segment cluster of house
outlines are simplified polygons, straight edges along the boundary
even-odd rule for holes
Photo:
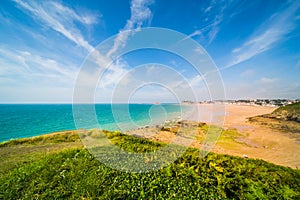
[[[228,104],[247,105],[254,105],[269,106],[273,106],[273,107],[289,105],[290,104],[300,102],[300,99],[260,99],[252,99],[250,100],[223,100],[205,101],[196,102],[190,101],[184,101],[181,103],[186,104],[213,104],[217,103]]]

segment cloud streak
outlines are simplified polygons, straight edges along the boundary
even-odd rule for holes
[[[80,15],[73,10],[57,2],[52,2],[50,1],[39,3],[36,1],[31,1],[25,2],[21,0],[13,0],[17,5],[28,12],[33,16],[35,20],[40,21],[52,29],[60,33],[67,38],[88,51],[92,51],[94,48],[84,38],[74,24],[74,22],[80,22],[86,25],[97,23],[97,17],[92,15]]]
[[[58,84],[63,83],[73,83],[75,77],[77,72],[76,68],[69,67],[68,69],[64,68],[62,64],[52,59],[35,54],[27,51],[13,50],[6,48],[0,47],[0,54],[1,52],[0,60],[0,74],[1,78],[4,77],[14,77],[18,78],[22,77],[22,79],[30,80],[34,80],[41,78],[46,81],[51,81],[56,80],[52,83]]]
[[[112,62],[110,57],[116,53],[126,45],[128,38],[142,27],[146,23],[151,19],[152,15],[151,11],[148,6],[149,6],[154,2],[151,0],[132,0],[130,10],[131,8],[131,16],[124,27],[124,28],[119,31],[119,33],[114,41],[113,47],[110,49],[106,55],[99,56],[104,58],[100,60],[106,60],[106,62]],[[115,84],[119,80],[129,71],[126,69],[128,66],[126,62],[122,60],[116,60],[110,68],[106,72],[102,78],[101,83],[101,87],[108,87]],[[102,61],[102,66],[104,64]]]
[[[148,22],[151,19],[152,15],[151,11],[148,6],[149,6],[154,2],[151,0],[132,0],[130,10],[131,8],[131,16],[129,20],[127,20],[127,22],[125,26],[122,30],[120,30],[119,34],[115,40],[114,42],[114,46],[112,48],[107,54],[108,57],[115,53],[120,48],[124,47],[129,36],[140,29],[144,23]]]
[[[66,6],[57,2],[52,1],[39,3],[34,1],[25,2],[21,0],[14,0],[15,3],[21,8],[33,16],[34,20],[41,22],[48,27],[61,34],[79,46],[90,52],[95,50],[93,46],[89,44],[89,42],[85,40],[79,29],[76,27],[75,23],[79,22],[85,25],[89,25],[96,24],[98,15],[87,14],[83,15],[78,13]],[[127,22],[123,29],[121,29],[115,41],[113,46],[106,56],[96,50],[94,53],[94,57],[95,61],[100,67],[104,67],[111,63],[110,55],[114,53],[125,45],[127,40],[131,33],[130,31],[134,32],[139,30],[143,25],[151,19],[152,14],[148,6],[152,4],[154,1],[144,0],[132,0],[131,5],[131,17]],[[106,72],[102,78],[107,82],[102,86],[108,86],[117,81],[120,77],[126,73],[126,63],[114,62]],[[53,65],[53,68],[58,72],[64,73],[64,68],[60,69],[58,65]],[[24,67],[28,66],[25,61],[22,66]],[[46,64],[49,60],[45,60]],[[64,74],[68,76],[68,73]]]
[[[210,45],[214,40],[219,32],[221,23],[224,21],[224,13],[228,7],[229,7],[232,2],[226,3],[228,2],[219,2],[211,1],[207,8],[203,9],[203,13],[208,17],[203,18],[205,22],[209,22],[208,25],[194,31],[194,32],[187,36],[189,38],[197,36],[202,36],[206,38],[207,44],[208,45]]]
[[[261,83],[273,83],[279,79],[275,78],[262,77],[260,80]]]
[[[294,1],[289,4],[287,8],[282,12],[272,15],[268,21],[262,24],[260,28],[246,41],[241,46],[236,48],[232,50],[233,58],[231,62],[225,66],[220,69],[226,69],[248,60],[262,53],[271,49],[279,42],[283,40],[285,36],[293,30],[295,26],[294,16],[296,12],[300,7],[300,1]]]

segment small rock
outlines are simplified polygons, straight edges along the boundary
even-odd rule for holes
[[[206,123],[200,122],[198,123],[198,127],[202,127],[202,126],[206,125]]]
[[[248,155],[244,154],[243,156],[244,158],[248,158]]]

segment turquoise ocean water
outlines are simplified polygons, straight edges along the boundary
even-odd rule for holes
[[[84,128],[88,129],[96,127],[109,130],[121,130],[125,127],[128,129],[142,127],[148,125],[163,123],[166,120],[174,119],[182,114],[184,108],[182,106],[175,104],[162,104],[158,105],[146,104],[114,104],[112,109],[112,104],[99,104],[93,105],[95,109],[97,124],[94,124],[95,121],[89,119],[89,115],[85,115],[85,105],[76,105],[77,106],[82,106],[82,115],[76,120],[84,120],[83,127],[76,127],[73,116],[71,104],[9,104],[2,104],[0,107],[0,142],[13,139],[30,137],[48,133],[66,130],[73,130],[79,128]],[[136,126],[132,126],[133,123]]]

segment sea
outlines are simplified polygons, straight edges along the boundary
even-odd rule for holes
[[[97,104],[93,105],[51,104],[0,104],[0,142],[21,138],[25,138],[55,132],[69,130],[98,128],[108,130],[119,130],[123,131],[148,126],[152,126],[165,123],[166,121],[173,120],[180,118],[183,113],[187,111],[187,106],[183,106],[179,104]],[[93,107],[93,111],[89,109]]]

